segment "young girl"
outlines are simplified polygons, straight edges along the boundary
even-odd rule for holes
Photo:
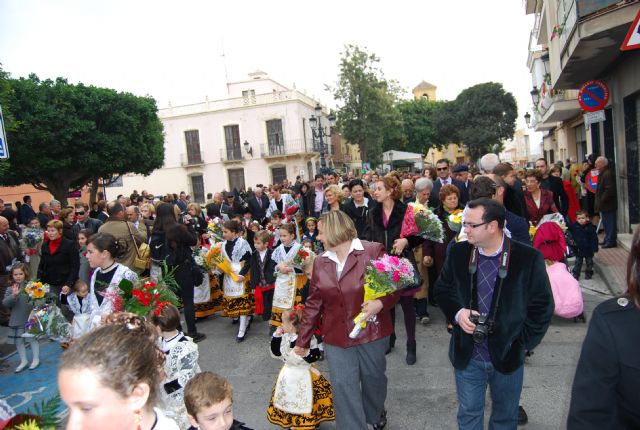
[[[89,293],[89,287],[85,282],[80,279],[75,282],[72,293],[66,285],[62,289],[60,303],[69,307],[69,308],[74,315],[72,323],[72,336],[76,339],[88,332],[91,327],[90,324],[91,314],[90,301],[88,297]]]
[[[273,356],[282,360],[284,364],[278,376],[267,412],[267,418],[272,423],[288,429],[305,430],[315,429],[321,422],[335,420],[335,414],[332,401],[331,385],[315,367],[310,365],[320,358],[320,351],[312,338],[309,353],[304,357],[298,356],[294,351],[298,328],[302,318],[303,306],[298,304],[294,309],[284,313],[282,326],[278,327],[271,340],[271,352]]]
[[[277,264],[276,268],[277,274],[275,284],[272,313],[270,324],[277,327],[281,325],[283,310],[291,308],[302,301],[301,292],[307,280],[301,269],[294,269],[292,263],[293,260],[301,246],[300,244],[295,242],[295,225],[290,223],[281,225],[279,230],[281,243],[274,251],[272,255],[273,261]]]
[[[35,217],[27,221],[27,226],[22,234],[22,238],[20,242],[21,248],[25,255],[25,261],[28,265],[29,273],[36,274],[40,261],[41,250],[44,238],[44,231],[41,227],[38,218]]]
[[[181,429],[185,429],[189,427],[184,400],[184,388],[189,380],[200,371],[198,360],[199,356],[198,347],[193,341],[178,330],[180,323],[180,312],[174,305],[166,303],[160,305],[149,313],[147,320],[157,328],[161,337],[160,342],[162,350],[166,357],[164,368],[165,377],[162,383],[165,408],[166,415],[176,421]]]
[[[243,232],[242,225],[235,220],[225,221],[222,227],[224,241],[221,246],[222,254],[230,261],[232,270],[239,275],[237,283],[233,278],[225,273],[223,283],[223,300],[222,305],[224,314],[231,318],[235,318],[239,317],[239,328],[237,336],[237,342],[242,342],[250,325],[250,317],[253,313],[254,309],[254,298],[250,290],[248,277],[245,281],[244,277],[250,270],[249,262],[251,255],[251,249],[247,241],[242,238]]]
[[[271,214],[270,221],[266,228],[267,230],[272,236],[269,243],[269,248],[274,249],[280,245],[280,228],[282,224],[282,213],[277,210]]]
[[[307,230],[303,237],[304,240],[310,240],[312,243],[312,250],[317,253],[321,253],[322,251],[321,247],[321,243],[318,239],[317,223],[317,219],[313,217],[308,217],[305,222]]]
[[[83,229],[78,232],[78,236],[79,256],[80,260],[79,279],[88,285],[90,282],[92,271],[88,260],[86,256],[87,252],[87,241],[91,235],[91,231],[87,229]]]
[[[32,362],[29,369],[35,369],[39,364],[39,345],[36,337],[21,337],[25,332],[25,325],[28,321],[29,316],[34,307],[25,294],[20,294],[27,284],[30,274],[28,268],[24,263],[17,263],[12,268],[10,272],[10,285],[7,289],[3,301],[3,305],[11,310],[11,314],[9,324],[10,331],[9,338],[9,342],[15,344],[21,361],[15,371],[17,373],[22,371],[28,364],[25,345],[25,340],[30,344],[33,356]]]

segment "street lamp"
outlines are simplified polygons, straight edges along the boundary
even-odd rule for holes
[[[331,128],[335,126],[335,117],[331,112],[327,118],[329,122],[329,130],[327,131],[322,124],[322,108],[318,102],[314,109],[316,115],[312,115],[309,119],[314,147],[316,140],[318,141],[320,154],[320,173],[324,175],[328,173],[325,156],[326,150],[325,143],[325,139],[331,136]]]
[[[533,104],[537,107],[540,100],[540,92],[536,85],[535,85],[530,93],[530,94],[532,98]]]
[[[530,128],[531,122],[531,116],[527,111],[524,116],[525,121],[528,128]]]
[[[252,148],[250,144],[247,140],[245,140],[244,145],[245,150],[247,154],[251,155],[251,157],[253,157],[253,153]]]

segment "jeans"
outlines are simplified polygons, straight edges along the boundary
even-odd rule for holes
[[[518,408],[523,382],[523,366],[521,366],[512,373],[508,374],[501,373],[494,369],[491,363],[472,359],[464,370],[455,369],[455,375],[459,406],[457,417],[460,430],[483,430],[485,398],[487,385],[489,384],[492,402],[492,410],[489,425],[489,430],[516,430],[518,421]]]
[[[616,211],[608,211],[606,212],[601,212],[603,226],[604,226],[605,235],[604,242],[605,245],[617,245],[617,216]]]

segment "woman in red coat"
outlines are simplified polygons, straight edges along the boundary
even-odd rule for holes
[[[527,189],[524,193],[526,208],[526,213],[528,221],[535,227],[544,215],[559,212],[555,205],[552,192],[540,188],[540,184],[543,180],[542,173],[536,170],[530,169],[525,174],[525,184]]]
[[[386,424],[386,413],[384,409],[387,387],[385,352],[393,329],[391,321],[390,311],[398,301],[399,295],[394,294],[378,299],[364,302],[364,278],[366,269],[370,262],[383,256],[386,252],[382,244],[358,240],[355,226],[347,214],[341,211],[330,211],[321,216],[318,223],[320,239],[327,251],[315,259],[310,289],[296,343],[296,353],[304,357],[308,351],[314,330],[321,318],[326,355],[331,375],[337,430],[367,430],[370,423],[374,429],[383,429]],[[369,323],[354,340],[348,336],[354,327],[353,319],[362,311],[368,316],[377,315],[377,323]]]
[[[569,206],[567,214],[572,224],[576,222],[576,212],[580,210],[580,207],[577,198],[570,181],[563,180],[563,185],[569,201]],[[562,170],[559,166],[554,166],[550,171],[550,175],[555,176],[561,178],[562,174]]]

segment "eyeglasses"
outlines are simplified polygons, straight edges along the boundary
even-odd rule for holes
[[[447,167],[440,167],[442,168],[437,168],[437,171],[444,171],[450,169]]]
[[[492,221],[487,221],[489,222],[485,222],[477,224],[470,223],[464,222],[462,223],[462,227],[464,228],[468,228],[475,229],[483,225],[485,225],[491,222]]]
[[[84,215],[85,214],[84,210],[83,212],[75,212],[75,215]]]

